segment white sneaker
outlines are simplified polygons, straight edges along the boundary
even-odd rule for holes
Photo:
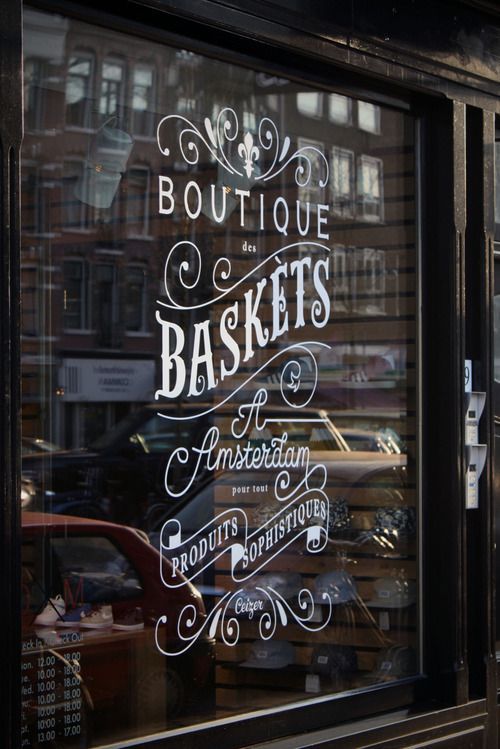
[[[113,626],[113,614],[111,605],[101,605],[87,614],[82,616],[80,623],[81,628],[105,628]]]
[[[61,595],[58,595],[54,598],[49,598],[44,608],[36,617],[34,621],[34,625],[48,626],[52,626],[66,614],[66,606],[64,600]]]

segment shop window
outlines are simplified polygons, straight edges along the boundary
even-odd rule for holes
[[[90,326],[90,313],[89,298],[90,294],[89,269],[87,262],[83,260],[75,259],[63,261],[63,310],[64,328],[71,330],[87,330]]]
[[[332,149],[331,164],[332,173],[331,178],[331,188],[332,204],[334,213],[339,216],[348,218],[353,216],[354,210],[354,187],[355,183],[354,174],[354,156],[353,152],[346,149],[335,147]]]
[[[328,98],[329,115],[329,119],[336,124],[347,126],[352,123],[352,101],[350,97],[338,94],[330,94]]]
[[[27,743],[62,747],[144,744],[153,734],[174,747],[181,730],[188,744],[214,743],[213,729],[229,716],[227,744],[237,745],[237,717],[252,725],[251,743],[273,739],[287,732],[287,711],[306,709],[310,730],[339,713],[347,720],[351,704],[369,711],[407,706],[422,681],[420,578],[419,383],[418,267],[414,117],[410,110],[357,101],[354,90],[338,93],[261,74],[246,56],[243,65],[162,43],[67,17],[66,104],[67,124],[89,127],[92,101],[98,117],[91,134],[66,127],[58,138],[26,131],[22,153],[23,428],[25,433],[71,449],[23,455],[23,474],[32,481],[34,495],[23,498],[23,662],[31,690],[22,723]],[[405,173],[390,193],[391,224],[384,224],[384,195],[391,175]],[[36,667],[39,658],[54,658],[61,670],[49,676]],[[390,153],[390,174],[377,155]],[[99,67],[85,50],[99,51]],[[152,121],[159,137],[145,137]],[[164,81],[161,103],[155,88]],[[49,84],[41,75],[41,96]]]
[[[370,156],[362,155],[358,160],[357,187],[357,213],[358,217],[365,221],[376,222],[383,221],[384,217],[383,204],[383,163],[381,159],[375,158]]]
[[[378,134],[380,133],[380,106],[368,102],[358,101],[358,126],[360,129],[369,133]]]
[[[75,51],[68,61],[65,92],[66,96],[66,124],[74,127],[91,128],[91,117],[92,103],[95,98],[95,94],[92,89],[94,70],[94,57],[90,53],[82,51]]]
[[[154,113],[154,68],[150,65],[139,63],[134,66],[132,76],[132,130],[134,134],[146,136],[152,135],[154,123],[153,121]]]

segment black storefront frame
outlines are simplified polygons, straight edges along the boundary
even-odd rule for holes
[[[447,517],[429,533],[423,553],[424,583],[429,590],[424,631],[425,649],[437,662],[426,680],[412,679],[349,696],[322,699],[311,705],[284,708],[271,716],[265,734],[250,727],[262,719],[254,715],[233,724],[210,726],[207,738],[228,747],[241,745],[241,734],[257,741],[335,725],[335,711],[344,720],[355,721],[373,713],[385,713],[403,704],[423,707],[419,723],[425,725],[424,703],[436,698],[435,706],[449,707],[445,722],[449,722],[451,705],[464,705],[456,713],[476,732],[487,709],[484,699],[489,694],[490,712],[495,691],[492,638],[487,647],[487,680],[479,672],[474,691],[470,693],[467,663],[467,611],[469,607],[466,586],[467,560],[485,537],[491,538],[491,513],[483,512],[478,522],[470,523],[463,508],[463,461],[455,458],[463,452],[463,419],[461,363],[467,352],[464,314],[473,307],[465,292],[466,245],[478,241],[487,223],[487,180],[492,178],[477,168],[475,185],[482,185],[483,213],[466,240],[466,164],[469,157],[483,153],[493,115],[466,107],[462,102],[433,98],[443,85],[429,79],[426,86],[401,88],[401,102],[409,97],[423,122],[423,191],[425,195],[423,245],[435,244],[448,247],[449,251],[423,267],[423,328],[429,330],[438,319],[440,335],[435,340],[423,340],[422,357],[445,373],[448,388],[431,378],[429,364],[423,372],[422,412],[426,415],[437,397],[452,420],[452,440],[443,445],[431,423],[423,435],[424,495],[429,484],[448,489]],[[20,44],[20,3],[11,1],[3,10],[1,31],[6,30],[2,71],[8,71],[11,88],[2,90],[3,232],[4,261],[2,265],[3,312],[2,345],[3,356],[1,374],[4,393],[11,393],[3,402],[2,462],[4,478],[2,529],[4,572],[0,582],[4,599],[14,603],[13,611],[19,611],[19,520],[16,501],[19,472],[19,267],[19,218],[18,181],[21,109]],[[219,7],[208,1],[195,4],[183,2],[165,15],[139,8],[140,3],[129,3],[119,19],[93,8],[67,3],[29,3],[35,7],[62,12],[117,29],[149,36],[147,23],[139,23],[138,16],[175,21],[166,34],[156,32],[153,37],[169,42],[172,33],[181,45],[177,31],[194,42],[193,48],[219,57],[223,52],[237,63],[269,61],[270,71],[291,70],[276,61],[281,49],[272,50],[270,40],[257,39],[264,23],[255,20],[255,36],[241,48],[241,38],[225,29],[215,28],[210,49],[200,38]],[[6,679],[2,680],[2,725],[13,738],[19,727],[19,661],[14,655],[20,646],[16,616],[9,616],[5,628]],[[451,558],[456,588],[448,590],[449,618],[430,625],[428,603],[439,609],[443,595],[434,581],[436,565],[443,565],[449,574]],[[374,99],[394,103],[394,85],[359,75],[360,71],[344,67],[343,76],[351,94],[353,81],[366,83]],[[484,268],[478,272],[472,298],[483,300],[477,323],[492,315],[486,300],[491,284],[488,242],[484,243]],[[321,85],[318,75],[310,76],[319,51],[291,49],[295,63],[292,76],[300,69],[304,78]],[[171,738],[151,742],[150,746],[193,746],[189,735],[202,739],[201,727],[193,732],[189,728]],[[482,381],[488,390],[487,362],[492,353],[487,344],[468,355],[482,364]],[[469,570],[470,579],[479,570],[491,580],[491,554],[484,554]],[[478,598],[486,614],[492,609],[488,585]],[[431,158],[438,161],[439,184],[424,166]],[[485,642],[483,627],[476,627],[476,640],[469,631],[470,643]],[[488,461],[489,478],[482,495],[490,496],[492,461]],[[327,69],[339,72],[336,48]],[[475,657],[484,657],[485,648],[473,647]],[[427,498],[424,522],[428,524],[430,503]],[[466,533],[467,524],[475,526],[470,537]],[[466,118],[470,142],[465,146]],[[186,16],[197,15],[186,28]],[[449,340],[449,348],[444,352],[441,341]],[[445,295],[439,279],[446,277]],[[489,419],[481,428],[492,431]],[[283,35],[274,41],[283,48]],[[387,718],[395,732],[395,718]],[[199,24],[202,10],[208,19]],[[453,637],[453,619],[459,619]],[[438,234],[429,236],[431,224]]]

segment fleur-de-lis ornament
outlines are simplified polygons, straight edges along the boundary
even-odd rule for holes
[[[253,161],[257,161],[259,157],[259,148],[253,144],[253,135],[249,132],[247,132],[244,137],[243,142],[239,143],[238,152],[244,162],[244,169],[248,178],[250,178],[252,173],[254,170],[254,166]]]

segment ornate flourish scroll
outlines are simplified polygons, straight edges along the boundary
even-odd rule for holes
[[[225,645],[232,647],[239,643],[240,624],[235,611],[235,604],[238,598],[244,597],[245,591],[239,588],[236,592],[228,593],[217,603],[206,619],[200,621],[196,608],[192,605],[186,606],[177,621],[176,628],[176,637],[173,646],[163,646],[161,632],[168,620],[167,615],[161,616],[156,623],[155,634],[156,645],[164,655],[175,656],[184,653],[203,637],[213,638],[219,629],[220,636]],[[328,608],[320,623],[314,622],[316,603],[310,591],[305,588],[298,591],[295,609],[278,591],[270,587],[256,587],[255,590],[260,593],[268,609],[259,614],[258,619],[259,634],[263,640],[271,640],[279,624],[285,626],[289,623],[295,623],[310,632],[319,632],[330,623],[333,607],[331,597],[324,592],[322,605]]]
[[[176,137],[180,153],[187,164],[194,165],[199,162],[201,145],[219,165],[230,174],[266,182],[280,173],[292,162],[297,162],[295,173],[296,184],[301,187],[308,186],[313,176],[313,163],[312,156],[321,163],[322,173],[318,180],[319,187],[325,187],[329,178],[329,168],[328,161],[323,153],[312,145],[307,145],[295,150],[291,149],[291,140],[287,135],[282,141],[275,123],[268,117],[262,118],[258,124],[256,136],[247,130],[235,149],[228,147],[237,140],[240,129],[238,117],[233,108],[225,107],[218,115],[214,126],[208,117],[204,120],[203,127],[199,127],[182,115],[175,114],[162,117],[157,128],[157,141],[160,152],[166,156],[170,155],[169,137]],[[265,160],[270,165],[266,168],[258,163]]]

